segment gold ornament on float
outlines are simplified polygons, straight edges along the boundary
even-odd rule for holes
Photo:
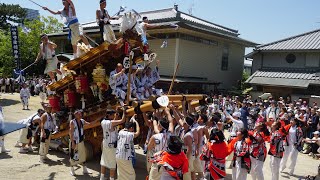
[[[103,67],[102,64],[99,63],[95,66],[97,67],[93,70],[92,77],[93,75],[93,80],[101,90],[107,90],[108,88],[108,84],[106,80],[107,79],[109,78],[106,75],[106,71]]]

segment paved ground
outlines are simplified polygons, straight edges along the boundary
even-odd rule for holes
[[[68,165],[68,156],[61,152],[50,151],[48,157],[52,160],[47,164],[43,164],[39,163],[39,156],[37,151],[27,154],[18,154],[19,148],[15,148],[14,145],[18,138],[18,132],[14,132],[6,136],[5,141],[7,147],[12,150],[7,154],[0,154],[0,179],[35,179],[65,179],[63,180],[72,179],[99,179],[100,164],[99,166],[100,159],[99,155],[86,164],[92,173],[91,175],[83,175],[81,169],[77,169],[76,172],[79,175],[75,177],[70,176]],[[27,117],[35,112],[40,107],[40,97],[31,97],[30,102],[31,111],[23,111],[20,103],[18,94],[10,95],[12,94],[2,94],[0,98],[0,106],[4,107],[5,120],[9,122],[14,122]],[[320,163],[320,160],[315,160],[305,155],[299,154],[296,168],[295,175],[290,177],[287,172],[281,174],[281,179],[298,179],[306,175],[315,175],[317,172],[317,168]],[[136,169],[137,180],[144,180],[146,175],[144,164],[145,157],[142,154],[141,148],[137,150],[138,156],[138,161]],[[265,180],[271,180],[269,162],[269,156],[264,165]],[[227,170],[228,175],[227,179],[231,179],[231,169]],[[247,179],[251,179],[250,174]]]

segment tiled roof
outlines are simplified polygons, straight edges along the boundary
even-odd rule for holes
[[[249,77],[246,83],[253,84],[261,85],[280,86],[288,86],[293,87],[306,88],[311,84],[320,84],[320,79],[319,75],[316,74],[316,70],[292,69],[272,69],[268,70],[259,70],[257,71]]]
[[[317,30],[294,36],[284,39],[270,43],[258,46],[255,50],[260,51],[258,50],[265,51],[270,51],[277,50],[275,51],[292,50],[320,50],[320,29],[317,29]]]
[[[190,22],[207,27],[213,29],[220,31],[218,32],[223,32],[234,36],[238,36],[239,35],[237,30],[235,30],[219,25],[213,23],[196,17],[190,15],[179,11],[177,11],[173,8],[169,8],[165,9],[156,10],[152,11],[140,12],[139,13],[142,17],[147,16],[151,24],[160,21],[166,21],[179,20],[183,21]],[[97,23],[94,21],[82,24],[83,28],[94,28],[98,27]],[[122,22],[119,20],[111,20],[111,24],[117,29],[118,27],[117,26]]]
[[[147,16],[145,17],[148,17],[148,20],[153,21],[157,20],[170,19],[176,18],[177,14],[177,11],[173,8],[169,8],[167,9],[163,9],[151,11],[142,12],[138,13],[142,16],[141,17]]]
[[[235,30],[228,28],[224,27],[220,25],[215,24],[201,19],[181,12],[181,16],[180,14],[181,19],[192,22],[198,24],[202,25],[215,29],[223,31],[236,35],[238,35],[238,32],[239,31]]]
[[[205,27],[200,27],[196,25],[191,25],[193,24],[186,23],[185,25],[198,30],[203,31],[204,31],[215,34],[217,36],[221,36],[225,38],[235,40],[239,42],[241,42],[247,44],[248,47],[253,47],[257,45],[256,43],[243,39],[237,36],[231,35],[233,34],[228,34],[221,32],[217,32],[217,31],[213,29],[203,28]]]
[[[299,72],[299,70],[285,70],[281,71],[263,70],[257,70],[252,76],[256,77],[260,77],[277,78],[294,79],[314,80],[320,80],[319,76],[316,76],[314,72],[310,71],[311,72]]]

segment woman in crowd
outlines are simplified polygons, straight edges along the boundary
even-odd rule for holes
[[[188,160],[186,154],[182,152],[182,147],[183,143],[179,137],[177,136],[170,136],[168,143],[168,147],[166,151],[161,151],[155,154],[154,157],[154,162],[161,166],[162,171],[160,179],[163,180],[179,180],[183,178],[183,174],[186,174],[188,171],[188,165],[189,167]]]
[[[245,129],[240,129],[237,133],[237,141],[234,146],[233,168],[232,169],[232,179],[235,180],[246,180],[247,178],[248,173],[250,172],[251,166],[250,154],[249,151],[251,143],[247,138],[248,138],[248,131]]]
[[[270,134],[268,130],[266,125],[262,122],[258,122],[255,124],[255,128],[253,132],[252,133],[251,131],[249,136],[252,141],[250,157],[251,161],[251,175],[253,180],[262,180],[264,179],[263,170],[263,165],[266,158],[267,152],[266,143],[265,145],[265,140]]]
[[[289,124],[287,111],[286,107],[282,107],[280,111],[281,111],[279,114],[279,120],[282,126],[283,128],[284,126]]]
[[[270,148],[268,153],[270,156],[270,166],[271,170],[272,180],[279,180],[279,171],[281,159],[282,159],[284,150],[283,145],[283,132],[282,134],[279,130],[281,127],[281,123],[279,122],[274,122],[271,127],[272,134],[271,132]]]
[[[281,161],[281,172],[283,172],[286,167],[287,161],[290,157],[291,162],[289,166],[290,172],[289,170],[289,175],[293,175],[294,170],[296,163],[298,155],[298,152],[302,150],[302,146],[303,134],[302,130],[299,126],[299,120],[296,118],[291,120],[289,125],[288,125],[283,128],[285,133],[286,137],[284,141],[285,147],[284,145],[285,150],[284,155]]]
[[[218,129],[216,127],[211,130],[210,137],[210,141],[203,148],[201,156],[200,154],[200,159],[204,161],[205,161],[205,178],[208,180],[217,180],[222,179],[226,177],[226,169],[225,165],[226,161],[226,157],[231,153],[231,148],[228,148],[228,144],[225,142],[225,138],[223,132]],[[236,143],[236,138],[233,143],[229,143],[234,145],[235,141]]]

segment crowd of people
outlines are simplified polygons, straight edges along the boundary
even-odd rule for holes
[[[144,147],[144,151],[146,155],[146,169],[149,180],[171,180],[182,179],[186,180],[205,179],[224,179],[226,175],[226,168],[232,168],[232,180],[244,180],[249,175],[258,180],[264,179],[263,170],[267,156],[269,155],[272,180],[278,180],[281,172],[287,169],[289,174],[293,176],[299,151],[318,159],[320,141],[319,136],[320,127],[319,122],[320,109],[315,102],[310,106],[307,102],[300,99],[293,101],[289,98],[283,98],[275,99],[270,97],[266,100],[259,99],[253,100],[250,95],[243,98],[219,95],[213,95],[207,105],[192,108],[191,102],[183,100],[180,106],[169,104],[166,108],[150,112],[146,112],[128,117],[124,108],[117,110],[106,110],[105,117],[100,121],[103,132],[101,163],[101,180],[105,179],[106,169],[110,170],[109,179],[113,180],[117,176],[119,180],[136,180],[135,168],[136,164],[136,155],[134,145],[134,139],[141,136],[140,125],[148,126],[148,131]],[[132,66],[132,74],[125,74],[126,70],[121,63],[110,74],[109,84],[113,94],[119,99],[121,106],[129,93],[129,100],[145,100],[152,94],[161,95],[162,91],[153,87],[160,77],[158,70],[159,60],[154,69],[150,69],[149,64],[142,68],[137,65]],[[33,150],[32,145],[32,138],[37,136],[40,144],[39,153],[41,162],[46,163],[50,142],[50,136],[57,131],[56,113],[52,113],[52,107],[48,103],[43,110],[39,109],[35,114],[22,121],[27,127],[21,130],[18,145],[21,145],[19,153],[26,153]],[[74,167],[79,164],[83,165],[83,173],[90,173],[85,164],[84,127],[96,122],[88,122],[84,119],[82,110],[76,110],[73,114],[73,119],[69,121],[69,137],[70,173],[73,177],[76,173]],[[90,48],[91,47],[76,16],[76,10],[71,0],[63,0],[64,10],[52,11],[46,7],[42,8],[53,14],[60,14],[69,28],[75,58],[77,53],[76,45],[80,39]],[[54,50],[57,46],[48,40],[47,35],[41,35],[40,51],[36,61],[43,57],[47,62],[46,73],[50,76],[51,82],[55,81],[54,72],[61,74],[57,69],[57,62]],[[42,78],[36,78],[27,81],[22,87],[20,94],[24,109],[28,109],[28,100],[30,96],[42,93],[50,94],[46,87],[50,82]],[[103,40],[112,43],[116,41],[110,23],[111,18],[106,10],[106,0],[100,0],[100,9],[96,11],[97,23],[99,24]],[[146,29],[154,27],[148,24],[148,20],[145,16],[140,26],[143,45],[147,47]],[[4,87],[7,92],[12,86],[7,79],[0,79],[1,91]],[[120,131],[119,124],[124,126]],[[267,149],[267,144],[271,145]],[[225,133],[226,128],[229,132]]]
[[[159,71],[158,67],[160,62],[161,61],[157,60],[155,68],[152,70],[150,66],[151,62],[150,62],[144,67],[136,65],[132,65],[132,72],[129,76],[129,73],[125,73],[126,71],[122,64],[119,63],[114,71],[111,71],[110,76],[109,84],[113,94],[116,96],[122,107],[127,97],[127,93],[130,93],[129,99],[130,101],[135,100],[144,100],[148,99],[152,95],[157,95],[159,96],[163,94],[162,89],[156,89],[155,84],[160,78]],[[130,83],[130,92],[128,89],[128,85]],[[130,77],[130,81],[129,80]]]
[[[48,79],[43,77],[36,77],[28,78],[23,82],[18,82],[13,78],[9,78],[2,77],[4,78],[0,78],[0,81],[1,93],[11,93],[20,92],[21,87],[22,89],[22,84],[25,84],[28,88],[30,92],[31,96],[38,95],[41,93],[39,92],[47,92],[47,85],[51,83],[52,82]]]
[[[222,179],[226,177],[226,168],[232,168],[232,179],[238,180],[247,179],[248,174],[254,179],[264,179],[263,170],[267,156],[269,156],[272,179],[278,180],[281,172],[288,170],[289,175],[293,175],[299,152],[318,158],[319,150],[319,117],[320,111],[315,103],[311,106],[301,99],[295,101],[285,100],[280,97],[278,101],[270,97],[267,101],[260,99],[253,101],[249,95],[242,100],[238,97],[220,96],[212,96],[212,102],[205,106],[192,107],[190,102],[183,101],[181,106],[170,104],[166,109],[148,112],[128,117],[123,109],[119,110],[108,109],[104,118],[100,121],[103,132],[103,137],[101,161],[101,179],[105,179],[106,169],[110,170],[110,179],[115,179],[116,175],[121,180],[136,179],[135,169],[136,159],[134,144],[134,139],[141,136],[140,125],[149,127],[145,143],[144,152],[146,156],[146,169],[148,173],[147,179],[153,180],[162,179],[166,180],[177,179]],[[22,144],[20,152],[25,153],[32,150],[31,140],[37,127],[40,133],[40,147],[39,151],[41,162],[46,162],[51,133],[57,130],[55,114],[51,113],[51,106],[47,105],[45,111],[41,110],[26,120],[28,127],[21,131],[20,140]],[[74,119],[70,121],[70,130],[69,134],[70,142],[69,150],[71,167],[70,174],[75,175],[74,165],[80,164],[84,165],[83,173],[90,173],[85,166],[85,155],[83,143],[85,140],[83,127],[90,123],[82,119],[82,110],[75,110]],[[119,125],[125,128],[120,130]]]
[[[0,93],[11,93],[15,92],[15,83],[16,85],[15,79],[8,77],[3,77],[1,78],[0,79]]]

